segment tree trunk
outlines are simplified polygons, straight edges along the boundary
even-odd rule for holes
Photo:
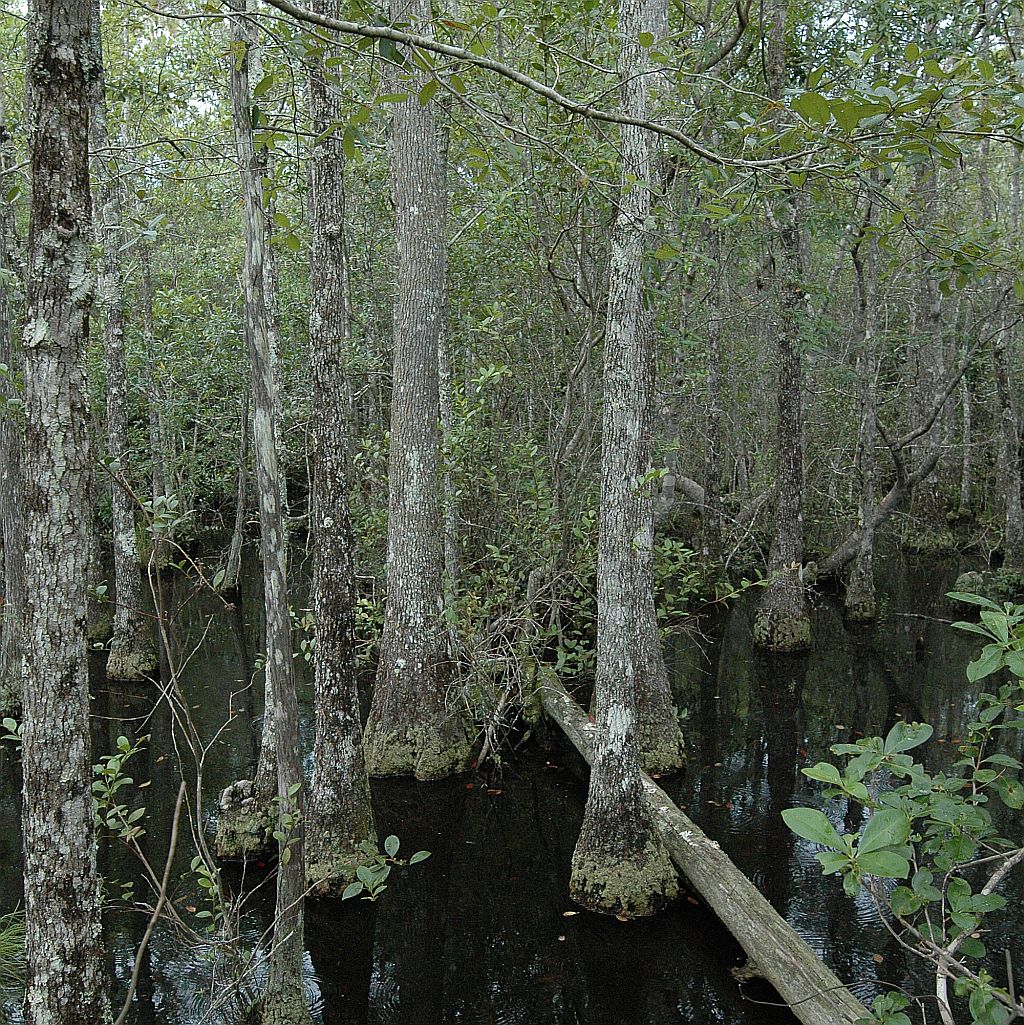
[[[142,242],[139,252],[142,297],[144,365],[151,464],[151,497],[153,505],[154,527],[152,542],[153,567],[160,573],[168,564],[174,537],[172,522],[178,509],[172,494],[166,465],[167,449],[162,410],[162,390],[157,386],[156,359],[156,339],[154,321],[150,247]]]
[[[677,893],[676,875],[664,846],[654,832],[650,810],[644,798],[639,759],[638,691],[641,675],[652,668],[639,641],[652,608],[649,569],[652,522],[651,487],[649,479],[651,408],[654,372],[653,336],[644,326],[642,275],[645,244],[643,226],[649,211],[650,143],[641,129],[625,125],[621,130],[622,167],[619,206],[611,238],[607,327],[605,345],[602,471],[597,576],[596,748],[581,833],[572,857],[570,896],[590,911],[638,917],[654,913]],[[619,76],[623,108],[632,118],[643,119],[647,110],[646,56],[637,39],[647,25],[645,0],[622,0],[619,7]]]
[[[90,49],[90,0],[34,0],[30,9],[27,79],[30,169],[32,200],[27,257],[27,314],[24,334],[25,390],[24,507],[26,522],[25,599],[25,645],[33,656],[25,661],[22,813],[27,966],[25,1012],[26,1025],[101,1025],[110,1019],[102,938],[93,816],[86,633],[86,583],[89,558],[91,449],[84,360],[93,281],[90,268],[91,222],[88,159],[89,106],[95,69]]]
[[[707,382],[705,391],[707,408],[706,417],[705,496],[702,524],[704,557],[711,564],[720,562],[722,554],[722,531],[723,523],[721,475],[722,435],[722,361],[721,328],[726,301],[725,294],[726,269],[723,257],[722,232],[716,229],[712,232],[710,240],[710,256],[713,263],[714,286],[710,296],[706,341]]]
[[[857,361],[857,375],[860,389],[861,423],[857,462],[860,480],[859,523],[864,530],[847,579],[844,601],[846,618],[852,622],[873,622],[877,617],[877,601],[873,567],[874,531],[870,526],[876,503],[875,487],[877,436],[877,410],[876,387],[878,370],[877,333],[877,265],[878,247],[874,224],[874,199],[869,195],[866,215],[861,236],[853,250],[853,260],[856,273],[860,343],[860,351]]]
[[[220,587],[224,592],[231,593],[238,592],[247,509],[250,420],[251,416],[249,392],[243,394],[240,424],[240,434],[238,463],[236,479],[236,497],[235,516],[229,550]]]
[[[21,705],[25,582],[25,526],[22,506],[23,482],[21,461],[23,443],[20,407],[11,400],[19,400],[18,383],[22,368],[21,345],[14,342],[15,318],[15,299],[20,278],[13,205],[0,194],[0,361],[7,369],[0,377],[0,494],[4,572],[2,623],[0,627],[0,716],[17,715]],[[6,180],[2,173],[14,165],[5,117],[2,68],[0,71],[0,180]]]
[[[266,302],[265,231],[260,162],[253,143],[248,74],[249,37],[244,22],[245,5],[234,0],[231,27],[232,55],[230,77],[234,133],[244,202],[245,246],[243,303],[245,336],[249,355],[253,401],[253,439],[260,517],[266,632],[266,671],[272,703],[265,709],[265,717],[274,723],[277,787],[276,815],[278,856],[275,919],[268,977],[258,1014],[261,1025],[304,1025],[311,1022],[302,980],[305,872],[304,867],[305,802],[300,752],[297,702],[294,684],[285,530],[278,456],[278,395],[270,343],[269,312]]]
[[[258,75],[257,82],[262,79],[262,63],[255,31],[246,19],[238,17],[231,19],[233,56],[244,65],[240,71],[233,71],[230,80],[235,141],[239,159],[245,208],[246,258],[253,260],[252,277],[246,271],[246,287],[243,296],[243,317],[247,348],[255,331],[260,353],[265,353],[274,401],[272,410],[275,468],[273,482],[278,494],[281,557],[287,569],[287,527],[285,519],[285,488],[277,462],[280,422],[278,340],[273,304],[268,302],[267,288],[274,286],[274,276],[266,267],[269,238],[262,183],[267,171],[267,158],[255,148],[252,137],[250,75]],[[280,742],[275,715],[277,705],[273,670],[268,657],[264,674],[264,706],[258,759],[254,780],[240,780],[228,786],[220,795],[216,839],[217,856],[226,859],[239,859],[268,853],[272,847],[273,818],[272,805],[278,790],[279,767],[276,762]],[[267,458],[267,451],[259,452],[257,419],[262,415],[258,407],[258,365],[251,359],[250,391],[253,404],[253,443],[257,490],[262,491],[260,460]],[[247,11],[246,0],[239,0],[233,10]],[[262,537],[264,495],[260,494],[259,499]],[[271,625],[268,613],[267,631],[269,653]],[[236,527],[241,512],[236,505]],[[261,554],[266,568],[268,552]],[[290,651],[290,613],[288,617]]]
[[[397,238],[397,292],[394,309],[394,356],[389,467],[389,506],[387,559],[388,597],[375,691],[364,739],[367,767],[372,776],[414,775],[421,779],[441,778],[465,769],[471,747],[460,709],[445,707],[449,672],[443,616],[443,551],[438,492],[438,350],[444,328],[447,269],[445,228],[447,199],[441,134],[435,122],[435,102],[420,104],[417,93],[430,76],[411,70],[411,81],[400,86],[414,95],[393,109],[390,170]],[[411,21],[421,31],[428,31],[431,15],[429,0],[391,0],[393,21]]]
[[[776,338],[778,364],[776,470],[778,488],[773,539],[769,554],[767,584],[755,617],[754,636],[757,646],[773,652],[795,652],[810,647],[811,632],[804,591],[803,570],[803,447],[801,323],[808,310],[802,282],[804,271],[800,234],[798,196],[788,192],[776,201],[774,215],[778,232],[778,264],[776,268],[777,313]],[[785,42],[788,0],[774,0],[766,54],[767,95],[775,102],[781,101],[786,80]]]
[[[137,547],[134,501],[125,485],[130,479],[130,452],[127,415],[127,377],[125,359],[125,290],[121,256],[126,244],[122,221],[122,198],[116,163],[112,160],[107,122],[99,0],[92,0],[92,45],[96,71],[91,106],[91,143],[95,150],[94,163],[97,180],[97,226],[101,251],[96,293],[103,313],[103,333],[107,380],[107,446],[113,475],[111,495],[115,598],[112,635],[106,675],[111,679],[144,680],[156,670],[156,651],[150,623],[143,610],[143,585]]]
[[[1007,323],[1007,312],[1003,308],[1001,328],[992,338],[992,359],[998,399],[1001,441],[999,467],[1000,489],[1005,495],[1003,550],[1004,567],[1020,571],[1024,569],[1024,518],[1022,514],[1019,422],[1013,398],[1009,354],[1010,333]]]
[[[322,893],[351,883],[355,866],[363,860],[358,846],[368,841],[376,846],[376,835],[362,745],[362,727],[358,695],[354,636],[356,591],[353,536],[349,510],[351,399],[347,365],[351,341],[345,207],[345,160],[340,137],[330,129],[345,118],[340,93],[324,65],[327,50],[310,64],[309,107],[311,128],[317,139],[309,158],[310,297],[309,330],[312,389],[311,425],[313,486],[311,504],[311,528],[313,535],[313,577],[311,603],[316,631],[314,657],[314,752],[305,877]],[[312,0],[314,12],[337,18],[337,0]]]

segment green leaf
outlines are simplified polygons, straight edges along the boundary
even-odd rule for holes
[[[891,878],[904,879],[908,878],[910,870],[910,863],[906,858],[891,851],[879,850],[866,853],[857,854],[857,865],[862,872],[881,878]]]
[[[823,762],[818,762],[814,766],[807,768],[801,770],[804,775],[811,779],[832,784],[839,786],[842,782],[842,777],[837,767],[829,763]]]
[[[648,50],[655,42],[655,38],[653,34],[649,32],[641,32],[638,37],[638,42],[641,47]]]
[[[429,858],[431,854],[429,851],[421,850],[412,855],[409,861],[409,865],[417,864]]]
[[[439,89],[439,84],[437,79],[431,78],[423,85],[419,91],[418,98],[420,106],[426,106],[433,98]]]
[[[804,808],[792,808],[782,811],[782,818],[789,829],[803,839],[834,849],[844,849],[843,840],[827,817],[821,812],[814,809]]]
[[[393,835],[389,835],[384,842],[384,849],[388,856],[393,857],[397,854],[400,846],[400,842],[397,836]]]
[[[363,892],[364,886],[363,882],[357,880],[347,885],[342,894],[342,899],[345,900],[356,896]]]
[[[933,735],[933,729],[931,725],[922,723],[906,723],[901,721],[896,723],[891,729],[884,742],[883,751],[885,755],[899,754],[913,749],[926,742]]]
[[[817,92],[806,92],[792,100],[792,108],[806,120],[822,124],[828,122],[831,118],[831,111],[828,101]]]
[[[858,860],[864,855],[890,847],[901,846],[906,843],[910,832],[910,821],[903,812],[892,809],[884,809],[874,814],[863,831],[858,848]]]

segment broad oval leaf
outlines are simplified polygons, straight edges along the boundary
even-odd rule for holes
[[[782,818],[789,829],[803,839],[834,849],[842,849],[844,845],[841,837],[827,817],[821,812],[814,809],[804,808],[793,808],[782,811]]]
[[[883,809],[875,814],[864,829],[858,848],[858,862],[865,855],[887,848],[901,846],[906,843],[910,832],[910,821],[903,812],[893,809]]]

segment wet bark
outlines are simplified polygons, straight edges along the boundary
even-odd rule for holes
[[[20,271],[13,205],[0,194],[0,364],[4,365],[0,373],[0,529],[2,533],[4,578],[2,621],[0,625],[0,716],[16,715],[21,704],[23,647],[25,527],[22,505],[23,483],[21,462],[23,442],[18,384],[22,371],[21,345],[14,340],[16,299],[19,291]],[[5,115],[3,74],[0,68],[0,180],[10,181],[1,173],[15,163]]]
[[[777,402],[776,477],[778,487],[773,538],[769,552],[768,581],[755,618],[754,633],[756,645],[769,651],[790,652],[808,649],[811,638],[803,581],[803,395],[801,343],[802,320],[807,314],[807,301],[801,281],[805,270],[800,236],[799,195],[789,192],[776,201],[773,214],[778,240],[775,283],[777,295],[775,328],[778,371]],[[786,81],[785,38],[788,0],[774,0],[765,57],[768,94],[775,102],[781,101]]]
[[[595,681],[596,747],[583,822],[572,860],[570,897],[592,911],[633,917],[653,914],[675,896],[678,884],[666,850],[657,836],[643,792],[640,765],[639,689],[642,675],[649,681],[652,668],[650,566],[653,518],[650,480],[644,479],[650,467],[651,404],[654,374],[653,336],[644,325],[642,274],[646,242],[643,230],[649,207],[650,145],[642,130],[626,125],[621,130],[622,173],[619,206],[611,238],[607,324],[605,346],[601,497],[597,569],[597,661]],[[645,0],[623,0],[619,7],[619,76],[623,108],[640,120],[647,110],[646,53],[637,40],[647,23]]]
[[[117,163],[112,156],[107,121],[99,0],[92,0],[92,57],[96,69],[91,100],[90,138],[97,189],[96,199],[97,233],[101,249],[97,287],[98,305],[103,315],[103,335],[107,385],[106,410],[107,454],[111,462],[111,496],[115,602],[113,612],[113,631],[106,671],[110,679],[142,680],[151,676],[156,668],[156,650],[149,619],[144,615],[142,574],[138,555],[134,500],[124,484],[130,480],[130,453],[127,410],[127,376],[125,358],[125,286],[122,259],[126,238],[122,221],[122,190]]]
[[[311,425],[313,487],[311,505],[311,528],[313,535],[313,574],[311,604],[315,623],[314,678],[314,753],[306,864],[307,881],[322,892],[343,888],[354,876],[354,866],[364,860],[358,847],[368,841],[376,846],[376,835],[362,745],[362,726],[358,696],[355,645],[355,545],[349,511],[351,400],[348,367],[351,339],[348,268],[346,245],[345,160],[340,136],[329,129],[344,119],[339,87],[320,57],[309,67],[308,90],[311,128],[317,138],[309,159],[310,294],[309,299],[309,332],[312,387]],[[313,11],[337,18],[337,0],[312,0]]]
[[[27,313],[24,333],[25,387],[24,507],[26,522],[25,599],[25,644],[34,656],[25,662],[22,817],[27,968],[25,1014],[27,1025],[99,1025],[110,1020],[105,959],[102,948],[92,800],[86,631],[86,588],[90,531],[90,437],[84,360],[93,283],[90,267],[91,207],[89,188],[89,104],[96,72],[90,46],[90,5],[88,0],[34,0],[30,8],[28,82],[29,165],[32,199],[27,258]]]
[[[232,55],[230,79],[235,146],[239,164],[244,207],[245,249],[243,282],[244,330],[249,357],[253,400],[253,442],[259,503],[266,630],[266,674],[270,699],[264,718],[274,723],[277,786],[275,815],[278,855],[275,918],[267,984],[258,1008],[258,1020],[265,1025],[305,1025],[311,1021],[302,982],[305,872],[304,865],[305,809],[298,726],[298,709],[294,683],[287,569],[286,536],[278,455],[278,394],[271,349],[270,314],[266,303],[265,230],[260,161],[252,139],[248,58],[249,39],[242,14],[247,8],[236,0],[232,5],[231,30]]]
[[[446,180],[441,133],[436,122],[434,101],[422,105],[416,95],[428,77],[411,69],[412,80],[395,91],[411,91],[413,98],[394,107],[390,148],[390,172],[397,240],[397,290],[393,316],[394,352],[390,439],[387,567],[388,595],[376,685],[364,739],[366,762],[371,776],[415,775],[419,779],[441,778],[463,770],[469,761],[470,743],[460,710],[445,703],[450,673],[443,617],[443,536],[439,530],[438,459],[438,350],[444,326],[447,272],[446,241]],[[392,0],[391,19],[415,23],[420,31],[428,31],[432,13],[428,0]]]

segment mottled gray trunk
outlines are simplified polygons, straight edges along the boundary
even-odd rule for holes
[[[973,447],[973,395],[969,378],[966,374],[960,383],[961,411],[961,435],[962,455],[958,517],[962,519],[968,519],[972,517],[974,460]]]
[[[16,715],[21,704],[25,582],[24,578],[25,526],[22,505],[23,484],[21,463],[23,442],[18,382],[22,371],[21,345],[14,341],[16,299],[19,293],[20,271],[13,206],[5,197],[11,180],[1,173],[16,164],[5,117],[3,71],[0,67],[0,179],[6,183],[0,190],[0,363],[6,368],[0,375],[0,522],[2,528],[4,587],[0,641],[0,716]]]
[[[262,539],[265,498],[260,466],[268,460],[266,425],[261,428],[258,389],[262,387],[260,362],[252,359],[254,347],[260,361],[265,358],[271,386],[263,390],[273,396],[270,427],[274,462],[273,485],[277,490],[277,507],[281,533],[279,541],[285,574],[287,563],[287,528],[285,520],[284,484],[277,461],[280,426],[278,348],[275,303],[270,301],[268,287],[274,287],[274,276],[266,267],[270,237],[262,183],[267,171],[267,156],[256,149],[252,136],[250,85],[263,77],[257,33],[246,17],[231,18],[233,64],[230,80],[234,137],[239,162],[245,215],[246,259],[243,296],[243,330],[250,355],[253,445],[265,574],[269,560],[279,556],[266,550],[266,539]],[[267,613],[267,660],[263,674],[264,706],[258,758],[254,780],[241,780],[228,786],[220,796],[215,847],[220,858],[237,859],[267,852],[272,845],[272,802],[277,794],[280,769],[276,761],[280,742],[277,727],[274,671],[270,656],[272,624]],[[238,0],[232,10],[247,12],[246,0]],[[290,617],[286,605],[289,633],[287,646],[290,651]],[[272,597],[265,587],[265,600],[269,605]]]
[[[238,589],[241,569],[244,534],[247,512],[250,423],[251,416],[249,390],[243,395],[240,421],[240,433],[238,463],[236,474],[236,497],[235,514],[229,550],[224,569],[224,576],[220,586],[224,592],[233,592]]]
[[[151,496],[155,513],[164,510],[169,516],[171,493],[166,463],[167,446],[162,409],[163,393],[157,382],[157,346],[154,321],[150,247],[143,242],[139,248],[143,326],[144,370],[147,401],[148,427],[151,464]],[[153,537],[152,564],[160,572],[168,563],[174,538],[173,528],[167,523]]]
[[[810,647],[811,633],[803,582],[803,447],[801,330],[803,318],[807,315],[807,301],[803,286],[804,262],[800,234],[798,194],[786,193],[773,203],[778,242],[775,274],[776,296],[775,322],[777,365],[776,501],[773,537],[769,553],[767,583],[755,617],[754,636],[757,646],[773,652],[794,652]],[[765,56],[768,94],[776,103],[782,99],[786,80],[785,42],[788,0],[774,0]]]
[[[611,914],[637,916],[652,914],[677,893],[676,876],[664,844],[656,834],[650,810],[644,798],[639,758],[638,691],[642,676],[652,669],[637,639],[654,604],[647,606],[652,518],[650,481],[645,479],[650,463],[651,400],[654,374],[652,334],[644,329],[642,274],[646,242],[644,228],[650,205],[648,186],[651,148],[644,132],[632,126],[621,127],[622,184],[610,248],[608,309],[605,347],[601,493],[597,575],[597,662],[595,683],[597,739],[582,829],[571,861],[570,896],[588,909]],[[641,119],[647,111],[646,53],[637,40],[646,25],[646,0],[622,0],[619,6],[619,75],[623,109]],[[647,587],[643,599],[637,595],[638,584]]]
[[[232,53],[230,79],[235,146],[239,164],[244,211],[245,249],[243,280],[244,328],[250,364],[253,405],[253,442],[260,516],[266,636],[266,673],[270,699],[264,718],[274,723],[277,782],[276,822],[278,838],[278,858],[275,917],[268,980],[257,1013],[263,1025],[304,1025],[311,1022],[302,981],[305,872],[304,863],[305,807],[298,727],[298,709],[294,683],[285,529],[276,433],[278,396],[271,350],[265,264],[266,235],[261,186],[261,165],[253,143],[248,74],[248,36],[240,12],[245,11],[244,1],[232,5],[231,31]]]
[[[324,63],[327,51],[311,63],[308,84],[310,127],[317,140],[309,157],[309,334],[312,393],[311,426],[313,484],[310,527],[313,535],[313,574],[311,603],[316,630],[314,660],[314,752],[305,877],[321,892],[335,890],[353,880],[355,866],[363,860],[358,845],[377,842],[362,744],[362,726],[358,696],[354,632],[356,593],[353,536],[349,508],[351,402],[348,366],[351,338],[346,240],[345,159],[340,136],[330,128],[344,120],[344,110],[339,84]],[[311,0],[314,12],[338,18],[338,0]]]
[[[1000,437],[999,472],[999,490],[1005,495],[1003,548],[1004,566],[1017,570],[1024,570],[1024,518],[1022,514],[1019,421],[1013,396],[1010,359],[1008,350],[1011,337],[1007,322],[1009,317],[1004,307],[999,331],[994,334],[992,341],[992,359],[999,409]]]
[[[97,233],[101,248],[97,286],[98,305],[103,315],[103,335],[107,382],[106,420],[108,456],[112,462],[111,496],[115,599],[107,676],[113,679],[140,680],[150,677],[156,668],[156,653],[150,622],[143,609],[143,585],[137,547],[134,500],[122,482],[130,481],[130,453],[127,410],[127,378],[125,356],[125,290],[122,257],[126,240],[122,222],[122,191],[117,164],[111,153],[107,119],[99,0],[92,0],[92,44],[96,73],[91,101],[91,141],[97,189]]]
[[[390,172],[397,238],[397,290],[393,317],[394,349],[389,467],[389,509],[387,558],[388,596],[376,685],[364,740],[367,767],[372,776],[413,775],[422,779],[440,778],[463,770],[469,761],[470,745],[460,708],[445,704],[450,671],[443,618],[443,533],[439,530],[438,459],[438,350],[444,328],[447,270],[446,245],[446,177],[442,154],[443,141],[435,118],[434,103],[420,104],[416,94],[429,77],[409,66],[410,81],[396,88],[413,93],[411,100],[395,105],[392,124]],[[391,19],[412,22],[421,31],[428,31],[431,15],[429,0],[392,0]]]
[[[710,256],[712,263],[713,285],[708,303],[709,310],[706,339],[706,357],[707,377],[705,389],[706,411],[705,489],[702,525],[703,554],[710,563],[720,561],[722,554],[722,535],[723,521],[721,471],[723,406],[722,401],[722,351],[721,328],[726,304],[725,285],[727,275],[721,231],[713,230],[709,242]]]
[[[851,622],[872,622],[877,616],[877,602],[873,569],[874,531],[870,527],[876,504],[875,484],[877,437],[877,409],[876,390],[878,369],[877,336],[877,268],[878,246],[874,223],[875,205],[870,194],[862,233],[852,252],[857,284],[859,349],[857,357],[857,375],[860,392],[861,422],[857,453],[857,468],[860,480],[859,524],[864,530],[848,574],[845,593],[845,614]]]
[[[917,421],[926,420],[942,387],[945,371],[942,323],[942,295],[932,253],[923,250],[920,261],[915,311],[917,374],[914,396]],[[919,221],[924,231],[934,229],[938,216],[938,190],[939,168],[932,159],[916,165],[914,181],[915,199]],[[915,491],[914,500],[916,511],[933,519],[938,512],[937,473],[934,469]],[[939,450],[942,444],[943,417],[939,416],[916,445],[919,463]]]
[[[100,916],[92,799],[86,630],[86,582],[89,557],[91,449],[84,359],[93,282],[90,266],[91,226],[88,162],[89,103],[96,71],[90,49],[90,0],[32,0],[27,78],[30,169],[32,200],[27,257],[27,310],[24,338],[25,393],[24,506],[27,533],[25,567],[25,645],[33,656],[25,660],[22,816],[27,965],[25,1019],[28,1025],[99,1025],[110,1020]]]

